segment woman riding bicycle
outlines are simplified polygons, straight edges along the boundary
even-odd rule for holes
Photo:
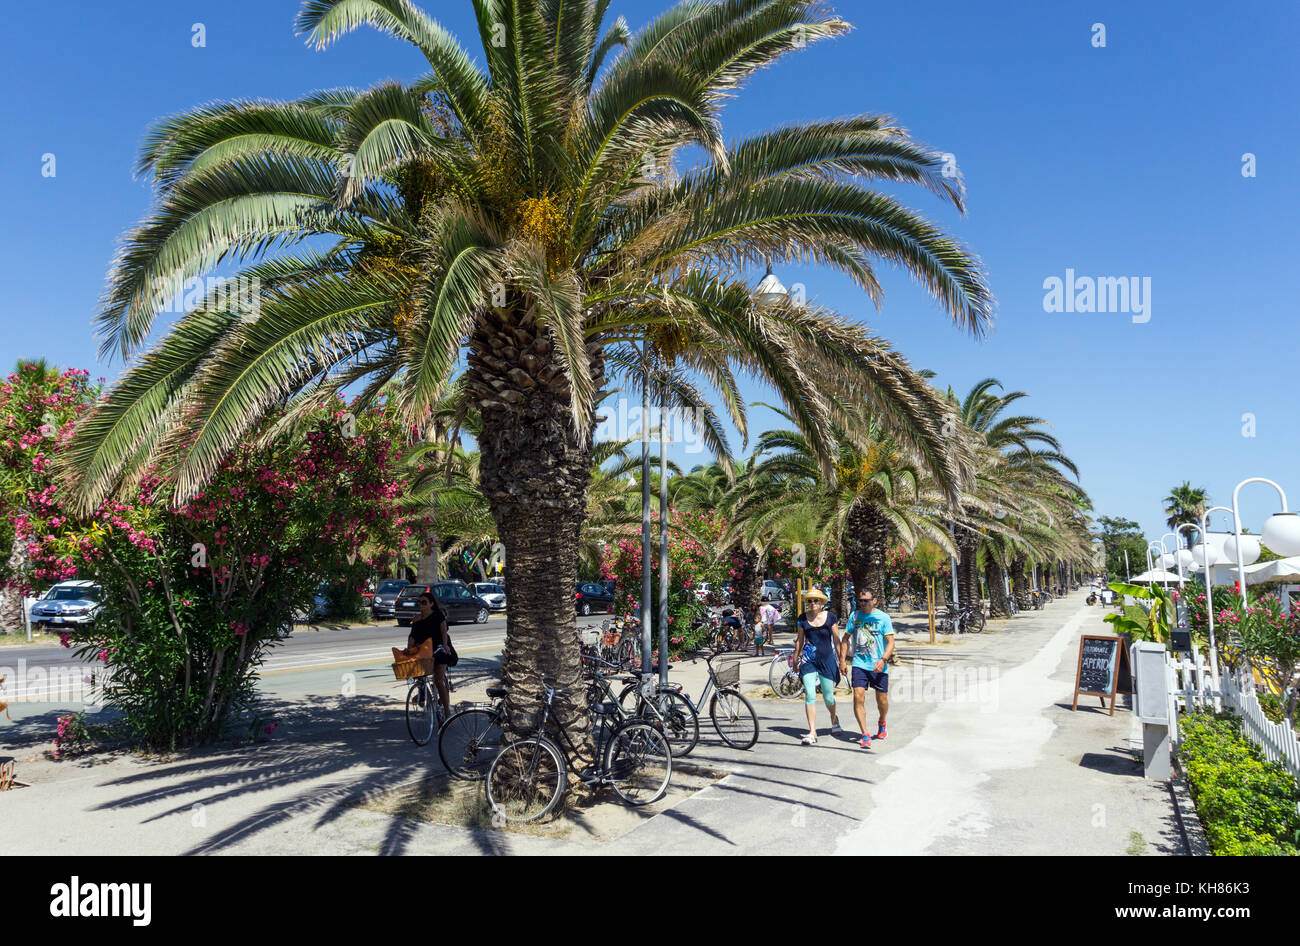
[[[408,638],[408,648],[416,648],[428,640],[433,641],[435,667],[434,680],[445,717],[450,715],[449,689],[446,674],[446,666],[450,661],[447,633],[447,622],[444,614],[430,593],[425,592],[417,600],[419,617],[412,622],[411,632]]]

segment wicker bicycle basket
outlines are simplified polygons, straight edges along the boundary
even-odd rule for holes
[[[433,675],[435,663],[434,658],[408,658],[396,661],[392,665],[396,680],[410,679],[422,676]]]
[[[714,676],[717,687],[733,687],[738,685],[740,664],[739,660],[732,660],[718,662],[714,668]]]

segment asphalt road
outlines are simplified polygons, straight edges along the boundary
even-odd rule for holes
[[[290,637],[272,648],[261,671],[265,686],[283,693],[312,694],[317,688],[317,680],[329,693],[336,689],[338,677],[337,668],[382,666],[386,671],[392,660],[391,647],[404,647],[410,629],[391,623],[365,625],[297,625]],[[42,668],[47,675],[97,666],[97,661],[80,662],[71,651],[56,644],[37,644],[30,646],[10,646],[0,650],[0,675],[9,677],[4,698],[13,701],[15,710],[27,694],[20,684],[34,668]],[[499,656],[505,639],[506,619],[502,614],[492,616],[484,624],[454,624],[449,630],[458,652],[495,660]],[[578,627],[598,626],[608,615],[578,616]]]

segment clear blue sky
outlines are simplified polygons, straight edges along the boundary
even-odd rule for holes
[[[969,187],[969,214],[963,218],[924,192],[897,192],[983,256],[1000,306],[992,337],[977,343],[961,335],[908,277],[885,273],[886,300],[879,313],[842,278],[813,268],[780,271],[784,283],[803,282],[811,298],[863,321],[959,392],[989,374],[1031,395],[1026,409],[1051,420],[1100,513],[1137,519],[1152,537],[1164,530],[1160,498],[1185,478],[1226,504],[1236,481],[1255,474],[1279,479],[1300,506],[1300,451],[1296,447],[1297,233],[1299,204],[1296,55],[1300,18],[1294,3],[1091,2],[870,4],[854,0],[833,5],[856,27],[845,39],[814,46],[756,77],[725,112],[725,132],[732,138],[784,121],[868,112],[892,114],[921,140],[955,156]],[[1,366],[35,355],[114,378],[121,365],[97,365],[90,325],[116,241],[150,207],[149,185],[130,174],[140,139],[151,120],[204,102],[241,97],[292,98],[314,89],[413,77],[422,71],[418,53],[372,31],[360,31],[323,53],[310,50],[291,30],[298,0],[141,0],[120,4],[22,4],[9,12],[0,50],[7,75],[0,185],[8,225],[0,233]],[[1151,321],[1136,325],[1128,313],[1045,313],[1043,281],[1070,269],[1080,276],[1150,277]],[[425,0],[424,7],[469,43],[472,36],[469,0]],[[1256,532],[1277,500],[1255,486],[1244,495],[1244,523]],[[647,0],[614,0],[613,9],[637,26],[665,5]],[[1242,154],[1256,155],[1257,177],[1242,177]],[[57,176],[42,178],[42,156],[55,155]],[[1093,23],[1105,25],[1106,48],[1093,47]],[[206,27],[206,47],[191,45],[195,22]],[[1254,415],[1255,437],[1241,435],[1246,413]],[[767,426],[770,416],[754,411],[753,430]]]

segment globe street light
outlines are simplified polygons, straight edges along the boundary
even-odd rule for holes
[[[1244,610],[1247,600],[1246,584],[1244,569],[1248,555],[1252,562],[1258,558],[1263,537],[1243,536],[1239,508],[1239,493],[1243,486],[1258,482],[1272,486],[1277,492],[1281,501],[1281,512],[1271,517],[1265,527],[1270,549],[1282,556],[1300,553],[1300,536],[1296,532],[1296,515],[1288,511],[1286,494],[1280,485],[1268,478],[1254,477],[1242,481],[1234,488],[1232,506],[1234,522],[1234,536],[1225,546],[1225,550],[1237,559],[1239,592]],[[1281,542],[1280,547],[1274,547],[1272,541]],[[1253,555],[1248,554],[1253,548]]]
[[[1220,712],[1221,706],[1218,694],[1219,684],[1219,674],[1214,622],[1214,609],[1212,596],[1213,578],[1213,567],[1220,560],[1227,560],[1209,543],[1208,518],[1214,511],[1233,512],[1227,507],[1215,506],[1204,510],[1200,518],[1201,529],[1200,558],[1205,565],[1206,583],[1206,600],[1211,672],[1215,685],[1215,710]],[[1196,558],[1196,549],[1192,555]]]

